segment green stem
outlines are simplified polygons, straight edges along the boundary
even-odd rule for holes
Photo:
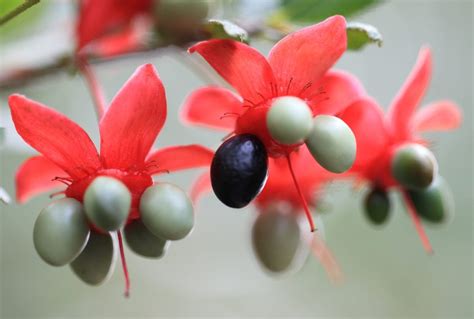
[[[28,9],[33,6],[39,3],[41,1],[39,0],[25,0],[25,1],[10,12],[5,15],[2,17],[0,17],[0,26],[1,26]]]

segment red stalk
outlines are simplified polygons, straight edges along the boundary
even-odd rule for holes
[[[92,69],[85,59],[86,58],[78,58],[79,60],[78,64],[82,74],[86,82],[89,87],[90,93],[93,99],[96,112],[98,118],[100,122],[100,120],[105,112],[106,107],[106,103],[104,94],[96,77]]]
[[[124,250],[122,236],[121,231],[117,231],[117,233],[119,245],[121,260],[123,270],[125,279],[125,291],[124,293],[125,297],[129,297],[130,287],[130,282],[128,270]]]
[[[433,249],[431,245],[428,237],[425,232],[422,224],[419,217],[416,212],[416,209],[413,204],[409,196],[405,190],[401,190],[401,191],[403,195],[406,206],[406,207],[414,225],[419,237],[426,252],[430,255],[434,253]]]
[[[342,283],[344,276],[340,267],[338,263],[330,250],[327,246],[324,240],[315,232],[314,237],[310,242],[310,247],[313,253],[318,259],[324,268],[327,274],[331,280],[335,283]]]
[[[311,232],[314,232],[316,229],[312,216],[305,198],[304,197],[296,178],[292,165],[290,158],[290,157],[289,153],[287,156],[287,160],[290,171],[296,188],[298,193],[305,212],[307,219],[309,223]]]

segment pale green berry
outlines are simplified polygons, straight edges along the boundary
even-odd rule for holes
[[[114,231],[120,229],[125,223],[129,214],[131,203],[131,194],[127,187],[119,180],[111,177],[103,176],[99,176],[90,184],[85,193],[84,198],[84,205],[86,214],[89,220],[98,228],[105,231]]]
[[[194,225],[194,216],[192,203],[184,191],[178,187],[168,183],[160,183],[146,189],[141,198],[140,203],[140,211],[142,220],[144,224],[154,235],[167,240],[178,240],[188,236]]]
[[[341,173],[347,171],[354,163],[356,155],[356,139],[350,127],[343,121],[335,116],[323,115],[318,115],[313,122],[313,127],[309,135],[306,140],[306,144],[313,157],[321,166],[330,171],[336,173]]]
[[[283,272],[289,269],[297,257],[301,239],[301,232],[297,217],[290,212],[286,212],[276,209],[270,209],[259,214],[254,223],[252,231],[252,239],[254,252],[263,267],[270,272],[277,273]]]
[[[413,203],[417,214],[425,220],[435,223],[442,223],[450,220],[454,213],[454,204],[453,197],[448,185],[442,177],[437,176],[429,187],[419,190],[412,190],[408,191],[409,196]]]
[[[279,143],[287,145],[295,144],[303,142],[311,131],[313,123],[313,118],[311,110],[305,101],[299,98],[292,96],[283,96],[275,99],[272,103],[266,117],[266,121],[267,127],[272,138]]]
[[[117,241],[115,235],[116,234],[100,234],[96,232],[91,232],[90,238],[84,250],[70,265],[71,268],[76,275],[87,284],[94,285],[100,285],[110,278],[113,272],[118,255]]]
[[[433,154],[424,146],[417,144],[405,144],[397,149],[392,160],[391,169],[393,177],[404,187],[410,189],[422,189],[428,187],[432,182],[437,172],[437,163]]]
[[[168,245],[168,241],[156,236],[149,231],[145,226],[141,220],[135,220],[126,226],[124,230],[125,236],[126,241],[130,249],[139,255],[146,257],[153,258],[157,258],[162,257],[165,253],[167,249]]]
[[[84,212],[81,203],[74,199],[70,198],[64,198],[53,202],[43,209],[35,222],[33,236],[34,246],[37,252],[42,259],[49,264],[55,266],[62,266],[71,262],[79,255],[86,245],[90,232]]]

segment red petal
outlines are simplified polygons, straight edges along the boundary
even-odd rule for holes
[[[269,54],[269,62],[273,70],[275,76],[282,89],[289,94],[299,96],[302,89],[310,83],[314,84],[318,82],[327,70],[336,62],[346,49],[347,42],[346,35],[346,22],[343,16],[333,16],[318,24],[304,28],[287,36],[277,43],[272,49]]]
[[[230,130],[234,129],[236,120],[242,109],[242,103],[236,95],[227,89],[214,87],[205,87],[192,92],[186,99],[183,106],[181,114],[181,118],[185,121],[191,124],[198,124],[217,129]]]
[[[79,18],[77,25],[78,50],[90,42],[105,35],[115,32],[130,24],[135,16],[145,13],[151,9],[152,0],[129,0],[117,2],[116,0],[103,0],[99,1],[89,0],[81,0]]]
[[[356,159],[352,169],[356,170],[368,164],[380,154],[385,148],[388,139],[385,125],[383,112],[376,102],[369,98],[365,98],[355,102],[340,114],[340,118],[348,124],[352,130],[356,138],[357,148]]]
[[[397,135],[402,136],[408,133],[410,120],[416,108],[420,103],[426,92],[431,78],[432,68],[432,58],[430,48],[425,47],[420,50],[417,62],[416,63],[409,76],[392,103],[388,112],[388,117],[392,129]]]
[[[193,203],[195,203],[203,196],[207,193],[211,192],[212,188],[212,186],[210,176],[210,171],[206,171],[199,176],[193,184],[191,189],[190,192],[190,197]]]
[[[366,95],[364,88],[358,79],[353,74],[338,70],[333,70],[326,73],[320,82],[315,87],[315,89],[311,90],[311,95],[308,95],[309,101],[315,115],[320,114],[326,114],[333,115],[342,111],[355,101]]]
[[[197,52],[230,84],[237,90],[244,99],[250,101],[250,103],[259,104],[263,100],[273,97],[273,86],[276,85],[272,70],[265,57],[256,50],[249,46],[240,42],[229,40],[216,39],[200,42],[189,49],[190,53]]]
[[[35,156],[37,157],[32,157],[25,161],[18,169],[16,173],[16,198],[19,203],[23,203],[27,201],[31,198],[37,195],[65,185],[57,181],[52,181],[56,177],[66,177],[68,174],[44,156]]]
[[[12,118],[18,133],[27,143],[54,163],[61,168],[70,176],[76,179],[83,177],[96,170],[100,165],[99,158],[95,147],[90,138],[84,130],[65,116],[39,103],[16,94],[9,97],[9,102]]]
[[[167,113],[165,92],[161,81],[151,63],[138,68],[131,77],[118,92],[100,123],[101,143],[101,155],[102,161],[107,168],[125,169],[142,167],[145,159],[158,134],[164,125]]]
[[[151,153],[147,159],[148,173],[151,174],[162,173],[165,171],[172,172],[180,170],[188,169],[206,166],[210,165],[214,154],[215,153],[211,150],[199,145],[187,145],[183,146],[174,146],[161,149]]]
[[[439,101],[431,104],[419,110],[415,115],[411,124],[416,132],[431,131],[442,131],[454,129],[460,126],[462,119],[462,115],[460,110],[457,105],[449,101]]]

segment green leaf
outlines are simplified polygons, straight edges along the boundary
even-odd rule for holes
[[[380,0],[281,0],[281,9],[275,14],[286,17],[286,19],[294,22],[311,23],[321,21],[330,16],[338,14],[348,17],[357,13],[365,9],[370,6],[380,2]]]
[[[231,39],[245,43],[249,43],[249,37],[247,31],[235,24],[227,20],[210,19],[204,26],[205,30],[210,33],[212,38],[225,39]]]
[[[377,44],[380,48],[383,43],[383,38],[378,29],[371,25],[362,23],[352,22],[347,24],[347,29],[346,27],[347,35],[347,48],[350,50],[359,50],[368,44],[372,43]]]

